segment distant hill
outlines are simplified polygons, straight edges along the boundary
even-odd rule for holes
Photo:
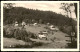
[[[73,20],[75,23],[74,25],[76,25],[77,22],[74,20],[68,17],[66,17],[60,14],[54,13],[56,12],[48,11],[44,11],[31,9],[26,8],[28,9],[21,7],[15,7],[10,9],[4,8],[4,24],[12,24],[15,20],[19,22],[20,24],[22,21],[26,21],[29,20],[29,22],[33,22],[31,21],[33,20],[39,23],[41,20],[41,23],[48,23],[48,22],[55,25],[69,25],[69,27],[72,23]]]

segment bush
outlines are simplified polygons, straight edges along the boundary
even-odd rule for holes
[[[72,43],[68,43],[68,44],[67,48],[77,48],[77,41],[73,41]]]
[[[14,33],[14,37],[17,39],[26,41],[27,39],[28,41],[28,32],[27,34],[26,30],[22,29],[16,29]]]
[[[59,29],[63,32],[69,34],[67,35],[71,35],[71,32],[74,32],[75,34],[75,38],[77,38],[77,27],[76,26],[72,27],[74,26],[60,26]]]
[[[3,30],[3,36],[5,37],[12,38],[13,37],[20,40],[27,41],[29,42],[31,40],[28,38],[35,38],[33,39],[37,38],[36,34],[30,33],[32,32],[27,32],[26,29],[19,27],[15,28],[17,27],[10,26],[6,26]]]
[[[30,32],[28,32],[29,35],[27,36],[34,39],[38,39],[37,38],[36,34],[34,34]]]
[[[71,36],[71,32],[75,32],[76,34],[74,35],[75,37],[74,36],[75,40],[77,37],[77,31],[75,27],[73,29],[72,26],[65,26],[67,27],[63,26],[59,28],[61,29],[60,30],[65,33],[66,33],[70,36]],[[70,44],[69,42],[67,47],[70,48],[77,48],[77,41],[73,40],[72,40]],[[72,38],[73,38],[73,37],[69,37]],[[64,27],[65,27],[65,28],[64,29]]]
[[[68,34],[69,35],[70,35],[72,31],[72,27],[70,26],[60,26],[59,29],[63,32]]]
[[[14,36],[14,28],[10,26],[10,27],[3,28],[3,36],[6,37],[10,38]]]
[[[34,38],[34,39],[38,37],[34,34],[30,32],[28,32],[24,29],[16,29],[14,33],[14,37],[17,39],[26,41],[30,41],[29,37],[30,38]]]
[[[3,31],[3,36],[6,37],[6,32],[4,28]]]

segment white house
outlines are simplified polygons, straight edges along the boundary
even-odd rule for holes
[[[18,22],[16,20],[15,24],[16,28],[18,26]]]

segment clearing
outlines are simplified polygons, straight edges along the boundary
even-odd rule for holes
[[[54,34],[50,33],[48,33],[47,37],[49,42],[50,40],[51,42],[51,43],[40,46],[36,47],[33,48],[65,48],[68,42],[64,40],[71,40],[69,39],[71,38],[67,37],[64,36],[69,35],[60,31],[56,31],[58,32],[54,31]],[[40,24],[40,26],[31,26],[27,25],[25,26],[26,30],[27,31],[31,32],[37,35],[38,35],[39,32],[44,30],[48,31],[48,29],[43,28],[47,25]],[[25,42],[23,41],[12,38],[3,38],[4,41],[3,42],[4,46],[16,45],[17,44],[25,45]],[[51,39],[54,39],[54,41],[51,41]],[[42,40],[45,42],[47,40]],[[55,36],[55,40],[54,38]],[[37,38],[36,40],[38,40]]]

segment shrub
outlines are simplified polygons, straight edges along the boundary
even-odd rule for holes
[[[34,34],[30,32],[28,32],[24,29],[16,29],[14,33],[14,37],[17,39],[23,40],[26,41],[30,41],[29,37],[30,38],[36,38],[38,37]]]
[[[60,26],[59,29],[63,32],[68,34],[69,35],[70,35],[72,31],[72,27],[70,26]]]
[[[25,36],[27,39],[28,35],[27,33],[26,30],[22,29],[19,29],[19,28],[15,30],[14,35],[14,36],[16,39],[25,40]]]
[[[14,31],[13,27],[9,26],[11,27],[3,28],[3,36],[6,37],[10,38],[13,37],[14,33]]]
[[[6,37],[6,32],[4,28],[3,31],[3,36]]]
[[[29,32],[26,31],[26,29],[19,27],[7,26],[9,27],[5,27],[3,30],[3,34],[5,34],[2,36],[6,37],[11,38],[13,37],[17,39],[29,42],[31,40],[28,38],[32,38],[36,39],[37,38],[36,34]]]
[[[34,34],[30,32],[27,33],[30,35],[27,35],[31,38],[37,39],[37,38],[36,34]]]
[[[75,27],[73,29],[72,26],[65,26],[67,27],[63,26],[59,28],[61,29],[60,30],[63,32],[67,33],[70,37],[72,39],[73,37],[71,37],[71,32],[75,32],[76,34],[74,35],[75,37],[74,36],[75,40],[77,37],[77,31]],[[77,48],[77,41],[74,40],[73,39],[70,44],[69,42],[67,47],[70,48]],[[65,28],[64,29],[64,27],[65,27]]]
[[[77,41],[73,41],[72,43],[66,43],[68,44],[67,47],[68,48],[77,48]]]

